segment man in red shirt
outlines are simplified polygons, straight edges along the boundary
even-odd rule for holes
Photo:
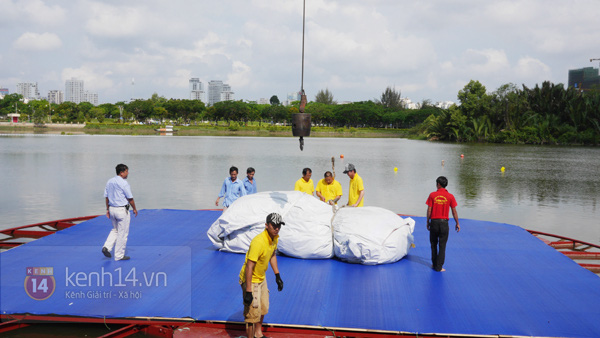
[[[446,271],[443,267],[445,259],[445,249],[449,234],[449,227],[448,223],[449,219],[449,209],[451,209],[456,224],[454,229],[459,233],[460,227],[456,208],[457,204],[454,196],[445,189],[448,183],[447,177],[441,176],[436,179],[437,191],[431,193],[426,202],[428,206],[427,211],[427,228],[430,232],[430,238],[432,257],[432,266],[435,271]]]

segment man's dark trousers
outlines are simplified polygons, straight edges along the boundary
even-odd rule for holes
[[[449,227],[447,219],[430,219],[430,232],[431,254],[433,269],[437,271],[441,271],[445,260],[445,254],[446,244],[448,239],[449,233]],[[438,248],[438,243],[439,245],[439,251]]]

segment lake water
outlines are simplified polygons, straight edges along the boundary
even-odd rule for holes
[[[365,206],[380,206],[402,214],[425,216],[426,210],[425,200],[430,192],[435,190],[435,178],[444,174],[449,180],[448,190],[457,198],[459,217],[515,224],[525,228],[549,232],[600,244],[600,175],[600,148],[463,144],[454,144],[398,139],[324,138],[306,138],[304,151],[300,151],[297,138],[205,137],[62,135],[1,135],[0,140],[0,229],[57,219],[105,213],[103,192],[106,181],[115,175],[115,164],[124,163],[129,166],[129,180],[138,209],[215,209],[214,201],[231,164],[240,168],[240,177],[244,177],[247,166],[255,167],[259,191],[278,190],[292,190],[304,167],[312,168],[315,185],[325,171],[332,169],[331,157],[335,157],[335,171],[344,191],[343,203],[347,202],[348,177],[342,173],[345,163],[354,163],[365,184]]]

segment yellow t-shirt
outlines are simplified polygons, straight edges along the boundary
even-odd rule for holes
[[[271,258],[277,248],[278,240],[278,235],[272,241],[266,229],[254,238],[251,242],[248,252],[247,252],[244,264],[239,274],[240,284],[246,281],[245,270],[247,261],[250,260],[256,262],[253,272],[252,279],[252,283],[262,283],[266,277],[265,273]]]
[[[307,183],[303,178],[301,178],[297,181],[296,181],[294,190],[304,192],[308,194],[312,195],[314,191],[314,184],[311,178]]]
[[[340,183],[334,179],[330,185],[326,183],[325,179],[321,179],[317,185],[316,191],[320,193],[324,197],[326,202],[330,200],[334,200],[338,196],[342,196],[342,188]]]
[[[357,202],[360,195],[360,191],[364,190],[364,187],[362,178],[356,173],[353,179],[350,180],[349,197],[349,205],[353,205]],[[364,203],[364,197],[358,205],[358,207],[362,207]]]

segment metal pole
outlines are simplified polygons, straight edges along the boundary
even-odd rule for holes
[[[303,86],[304,70],[304,57],[305,35],[305,16],[306,0],[303,0],[303,20],[302,43],[302,63],[301,86],[301,91],[300,104],[298,109],[300,113],[292,114],[292,132],[294,136],[299,136],[300,147],[301,151],[303,150],[304,142],[303,136],[310,136],[310,114],[305,114],[305,108],[307,101]]]
[[[303,84],[304,70],[304,48],[305,28],[305,6],[306,0],[304,0],[303,3],[303,26],[302,45],[302,67],[301,86],[301,93],[304,94]]]

